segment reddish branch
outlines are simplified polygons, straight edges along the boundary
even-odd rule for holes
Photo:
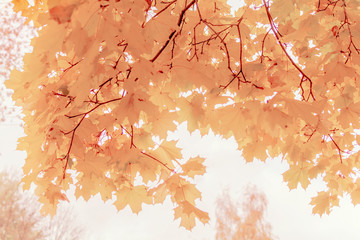
[[[195,56],[198,61],[199,59],[197,45],[201,44],[201,54],[203,53],[203,49],[205,44],[209,45],[211,40],[219,39],[222,45],[222,49],[225,53],[227,60],[227,68],[231,73],[232,79],[225,85],[221,85],[218,87],[225,89],[236,79],[238,80],[238,89],[241,83],[250,83],[252,82],[246,79],[243,69],[243,64],[242,53],[243,49],[240,28],[240,24],[243,18],[238,19],[237,24],[214,24],[203,18],[199,7],[196,1],[195,3],[199,18],[199,22],[195,25],[194,30],[194,35],[191,44],[194,48],[194,55],[188,60],[191,61]],[[229,50],[227,45],[226,38],[230,32],[230,28],[236,27],[237,29],[240,41],[239,42],[240,48],[239,57],[239,61],[240,65],[238,71],[233,70],[231,66],[231,58]],[[213,32],[207,40],[197,41],[196,36],[196,30],[198,26],[203,23]],[[262,89],[264,88],[256,85],[257,84],[251,83],[254,87]],[[218,31],[214,27],[224,27]]]
[[[154,62],[161,54],[167,46],[174,35],[175,35],[176,31],[175,29],[169,36],[168,40],[166,42],[156,55],[150,60],[150,62]]]
[[[227,62],[228,68],[231,73],[233,77],[232,78],[227,84],[223,86],[223,85],[219,86],[224,89],[226,89],[236,78],[238,81],[238,90],[240,86],[241,81],[243,83],[251,83],[251,82],[246,79],[243,69],[242,52],[242,47],[243,49],[242,42],[240,28],[240,24],[242,20],[242,18],[240,18],[237,24],[232,24],[226,28],[221,31],[217,31],[212,27],[215,26],[224,26],[222,25],[215,25],[211,23],[206,20],[201,19],[200,21],[204,23],[213,33],[213,35],[215,35],[214,39],[219,38],[224,48],[225,53],[227,57]],[[220,34],[225,31],[231,28],[236,27],[238,32],[240,49],[239,56],[240,60],[239,61],[240,67],[239,65],[239,69],[236,74],[235,72],[231,67],[230,53],[229,52],[226,41],[225,40],[229,32],[227,32],[223,38]],[[257,88],[259,89],[263,89],[264,88],[256,85],[257,84],[252,83],[252,85]]]
[[[349,43],[346,51],[341,50],[341,54],[342,53],[345,55],[346,59],[345,64],[347,63],[350,58],[352,54],[352,48],[351,50],[352,46],[358,54],[360,53],[360,49],[356,46],[353,40],[353,35],[350,26],[351,25],[346,9],[346,4],[345,0],[339,0],[335,1],[328,1],[325,7],[321,9],[320,8],[320,0],[318,3],[317,10],[318,12],[325,11],[331,6],[333,7],[332,11],[334,10],[337,4],[337,3],[341,2],[343,3],[341,7],[343,8],[344,20],[343,20],[341,25],[339,26],[337,30],[334,30],[335,25],[332,30],[335,37],[339,39],[339,31],[346,26],[347,30],[349,34]]]
[[[66,103],[65,108],[67,108],[71,103],[72,102],[74,101],[75,97],[74,97],[67,95],[59,93],[52,91],[53,95],[61,97],[67,97],[69,100],[67,104]]]
[[[242,53],[243,49],[240,28],[240,24],[243,18],[240,18],[236,24],[224,25],[214,24],[202,18],[200,10],[196,0],[192,0],[181,12],[178,21],[177,25],[180,27],[183,20],[186,12],[195,4],[200,19],[198,23],[194,27],[194,33],[193,42],[191,43],[194,47],[194,53],[190,60],[191,61],[195,56],[198,61],[199,59],[197,45],[202,44],[202,51],[205,44],[209,44],[210,40],[219,39],[223,46],[223,50],[224,50],[227,57],[227,63],[229,71],[231,72],[232,78],[225,86],[219,86],[225,89],[236,79],[238,80],[238,89],[241,82],[246,83],[250,83],[252,82],[247,81],[243,70],[243,66]],[[227,44],[225,40],[230,31],[227,31],[233,27],[236,27],[238,31],[240,42],[239,40],[240,49],[239,58],[240,66],[238,71],[234,71],[231,67],[231,59]],[[197,42],[196,35],[196,29],[203,22],[213,33],[209,38],[203,41]],[[181,33],[173,30],[164,44],[154,57],[149,61],[154,62],[159,57],[169,44],[172,39],[174,47],[175,43],[175,39],[177,35]],[[164,8],[158,12],[155,16],[163,12],[176,1],[172,1]],[[214,27],[221,27],[224,26],[223,30],[216,31]],[[256,88],[262,89],[264,88],[256,85],[257,84],[251,83]],[[220,35],[224,32],[224,36]],[[173,48],[172,50],[172,57],[173,55]]]
[[[97,109],[99,107],[106,104],[113,102],[118,101],[122,99],[122,96],[121,98],[117,98],[113,99],[103,102],[101,102],[97,103],[97,105],[88,111],[86,112],[74,115],[64,115],[69,118],[73,118],[89,114],[90,113]]]
[[[341,164],[342,162],[343,164],[342,158],[342,154],[341,153],[345,151],[341,150],[337,143],[336,143],[330,134],[328,134],[328,135],[337,149],[338,151],[339,156]]]
[[[265,35],[262,41],[261,54],[260,59],[260,63],[262,63],[264,58],[266,58],[271,61],[272,59],[269,57],[264,55],[264,53],[265,41],[271,29],[269,29]]]
[[[106,104],[117,101],[121,100],[124,97],[118,98],[99,103],[94,107],[88,111],[83,113],[69,116],[70,115],[64,115],[69,118],[81,117],[80,121],[77,124],[71,131],[67,132],[62,132],[66,135],[72,133],[69,147],[67,153],[64,158],[61,158],[66,160],[64,168],[63,176],[63,180],[65,178],[65,174],[67,167],[70,155],[71,150],[73,145],[74,138],[76,131],[79,127],[87,115],[91,113],[99,107]],[[133,135],[134,137],[133,127],[131,124],[131,133],[124,127],[121,125],[122,130],[123,130],[130,136],[131,142],[130,148],[135,147],[133,148],[137,148],[138,147],[134,144]],[[148,154],[143,151],[140,153],[156,161],[166,168],[167,169],[172,172],[174,172],[174,170],[170,168],[165,164],[158,159]]]
[[[226,56],[227,56],[227,62],[228,68],[233,74],[233,70],[231,68],[230,54],[228,50],[227,43],[226,44],[225,40],[229,32],[226,33],[224,37],[221,37],[220,32],[215,31],[215,29],[213,28],[211,23],[206,20],[202,20],[202,21],[216,36],[216,38],[220,39],[220,40],[224,47]],[[231,27],[230,25],[229,29]]]
[[[111,80],[114,78],[112,77],[108,79],[101,84],[100,83],[99,87],[92,98],[90,99],[89,97],[90,101],[88,101],[96,104],[98,104],[98,95],[101,90],[107,83],[111,83]],[[95,101],[93,100],[95,97]]]
[[[170,168],[164,163],[158,159],[143,151],[140,151],[140,153],[148,157],[157,162],[163,166],[167,169],[172,172],[175,172],[175,170]],[[133,127],[131,124],[131,134],[124,126],[120,125],[122,129],[123,130],[128,134],[131,139],[131,143],[130,148],[134,147],[134,148],[138,149],[136,145],[134,143],[133,138],[134,134],[133,131]],[[177,163],[180,165],[180,164],[178,161]]]
[[[175,32],[176,34],[176,30],[173,30],[169,36],[168,39],[162,47],[158,52],[150,61],[151,62],[153,62],[158,58],[168,45],[172,38],[174,42],[173,36],[174,38],[176,37]],[[195,0],[194,0],[188,4],[181,12],[179,17],[177,25],[180,27],[180,26],[183,21],[183,19],[187,10],[197,1]],[[174,2],[170,2],[169,5],[162,10],[157,14],[154,16],[156,16],[167,9],[168,7],[176,1],[172,1]],[[174,47],[175,43],[175,41],[173,45]],[[172,54],[173,56],[173,51]]]
[[[194,35],[192,45],[193,43],[194,49],[194,55],[190,58],[190,62],[195,56],[198,62],[199,60],[199,58],[197,52],[197,43],[198,45],[196,38],[196,29],[201,23],[202,22],[198,22],[194,27],[193,29]]]
[[[179,18],[177,25],[180,26],[186,12],[196,1],[197,0],[194,0],[188,4],[182,11]]]
[[[71,132],[72,132],[72,134],[69,147],[67,152],[64,158],[62,159],[66,159],[63,173],[63,179],[65,179],[65,175],[69,159],[70,155],[70,152],[72,148],[74,139],[75,133],[77,129],[78,128],[85,117],[87,115],[84,115],[79,122]],[[67,134],[69,133],[65,133],[63,134]]]
[[[336,4],[341,0],[333,1],[328,0],[327,4],[326,5],[323,9],[320,9],[321,0],[319,0],[318,3],[317,10],[318,12],[327,10],[330,6],[334,6],[332,7],[335,8]]]
[[[170,168],[165,164],[156,158],[142,151],[140,153],[150,158],[155,161],[156,161],[167,169],[172,172],[174,172],[176,171]]]
[[[194,42],[190,43],[195,46],[200,44],[204,45],[205,44],[209,44],[211,40],[214,40],[218,38],[218,35],[228,30],[235,25],[231,25],[221,30],[216,32],[209,37],[209,38],[205,40],[199,41],[198,42],[194,40]],[[198,24],[199,25],[203,22],[202,20],[195,26],[196,28]]]
[[[70,155],[71,150],[73,145],[74,138],[76,131],[79,127],[87,115],[94,111],[95,110],[99,107],[106,104],[117,101],[121,100],[123,98],[117,98],[105,102],[97,103],[99,104],[88,111],[83,113],[70,116],[68,115],[64,115],[69,118],[73,118],[77,117],[82,116],[80,120],[77,124],[71,131],[67,132],[62,132],[66,135],[72,133],[72,134],[69,147],[67,153],[64,158],[61,158],[66,160],[64,168],[63,176],[63,180],[65,178],[65,174],[67,167]]]
[[[67,68],[63,70],[63,73],[65,73],[75,66],[79,64],[83,59],[80,60],[75,63],[68,62],[69,65],[71,65]]]
[[[343,6],[344,18],[343,24],[339,27],[339,30],[346,25],[349,35],[349,44],[347,50],[348,48],[348,52],[347,61],[346,59],[345,64],[347,63],[350,58],[352,53],[351,46],[353,47],[358,54],[360,53],[360,49],[356,47],[355,43],[353,41],[353,37],[350,26],[352,24],[350,24],[346,9],[346,4],[344,0],[342,0],[343,3],[342,8]]]
[[[309,81],[310,83],[310,91],[309,96],[311,96],[313,100],[315,100],[314,93],[313,95],[312,88],[312,81],[305,73],[294,61],[289,54],[286,49],[283,42],[280,39],[282,36],[277,29],[274,22],[269,10],[269,6],[266,0],[263,0],[263,1],[268,19],[270,24],[271,29],[275,36],[278,43],[287,57],[291,63],[300,73],[300,74],[306,79],[301,81],[301,84],[306,81]]]
[[[131,149],[134,145],[135,149],[136,147],[134,144],[133,138],[134,134],[133,129],[133,125],[131,125],[131,143],[130,147]]]
[[[301,96],[303,101],[308,101],[311,95],[314,100],[314,96],[312,90],[312,81],[309,81],[310,86],[309,89],[310,89],[307,98],[305,98],[305,91],[303,85],[304,81],[305,82],[309,80],[304,77],[304,74],[300,80],[300,84],[299,84],[301,91]]]

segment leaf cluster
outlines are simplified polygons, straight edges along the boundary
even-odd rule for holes
[[[181,218],[181,225],[189,229],[194,226],[196,218],[205,223],[209,217],[195,206],[201,195],[192,182],[193,176],[205,173],[202,157],[185,161],[175,141],[167,141],[167,133],[176,129],[178,123],[186,121],[189,131],[199,130],[204,136],[211,128],[214,133],[227,137],[234,136],[247,162],[257,158],[262,161],[281,155],[289,164],[289,170],[283,175],[291,190],[301,184],[305,189],[313,178],[322,178],[328,188],[313,199],[314,213],[329,212],[343,194],[351,194],[354,204],[359,203],[359,197],[357,136],[354,131],[359,128],[360,100],[359,91],[360,49],[360,2],[347,0],[301,0],[286,1],[248,0],[234,14],[225,0],[183,0],[161,1],[101,0],[97,1],[81,0],[70,1],[38,0],[31,7],[23,1],[14,0],[15,8],[39,27],[39,36],[32,40],[33,53],[25,55],[23,72],[13,71],[7,85],[15,91],[13,98],[23,109],[26,136],[20,140],[19,149],[27,151],[27,159],[23,169],[25,186],[35,183],[45,212],[54,213],[54,208],[60,200],[66,200],[65,192],[72,183],[76,185],[76,196],[88,199],[99,192],[104,200],[112,199],[119,210],[129,205],[134,212],[139,212],[143,203],[162,203],[168,196],[175,204],[175,218]]]

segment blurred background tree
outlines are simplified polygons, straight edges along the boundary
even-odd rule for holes
[[[42,226],[43,232],[46,236],[46,240],[74,240],[85,239],[85,228],[79,225],[77,220],[77,216],[73,212],[73,208],[68,207],[65,205],[61,205],[56,214],[52,219],[50,216],[45,217],[47,218],[45,222]]]
[[[28,194],[21,194],[18,182],[15,176],[6,172],[0,172],[0,183],[1,181],[0,190],[0,238],[5,240],[9,239],[35,240],[44,238],[44,235],[39,225],[41,217],[38,213],[38,208],[39,204],[35,202],[35,198],[31,198]]]
[[[14,12],[12,3],[0,3],[0,79],[0,122],[10,122],[15,119],[19,119],[20,113],[19,108],[14,106],[10,97],[12,95],[12,91],[8,89],[4,86],[4,81],[8,79],[10,75],[10,71],[13,69],[22,69],[23,65],[23,61],[22,60],[25,53],[33,51],[30,45],[31,40],[36,34],[36,30],[33,25],[24,23],[26,19],[19,14]]]
[[[84,227],[79,224],[72,208],[67,205],[60,205],[56,215],[52,218],[49,216],[45,217],[40,214],[40,204],[32,192],[23,192],[19,184],[19,177],[14,173],[10,171],[4,171],[0,173],[0,240],[76,240],[85,239],[85,232]]]
[[[234,202],[231,198],[228,190],[224,190],[222,195],[218,198],[216,215],[217,219],[216,227],[217,231],[216,235],[216,239],[221,240],[272,240],[274,237],[271,232],[272,228],[270,224],[266,222],[264,217],[267,207],[267,200],[265,194],[259,190],[253,185],[248,185],[243,195],[243,200],[240,202]]]

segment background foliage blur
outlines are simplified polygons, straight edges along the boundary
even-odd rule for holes
[[[77,224],[76,217],[72,209],[69,205],[62,205],[58,210],[56,215],[52,218],[49,216],[46,217],[40,214],[40,204],[33,193],[28,191],[24,192],[21,189],[19,182],[20,177],[12,171],[2,171],[0,175],[0,239],[5,240],[76,240],[83,239],[85,232],[84,227]]]
[[[267,200],[265,194],[257,189],[254,185],[248,185],[242,196],[242,201],[236,202],[232,201],[230,196],[228,190],[224,190],[222,196],[218,198],[216,216],[217,214],[217,229],[216,240],[270,240],[274,238],[271,232],[271,225],[267,223],[264,217],[267,207]]]
[[[20,109],[14,106],[10,97],[13,92],[4,86],[4,81],[9,78],[11,70],[15,68],[18,69],[22,69],[23,64],[22,60],[25,53],[31,52],[31,48],[30,44],[31,40],[36,34],[36,29],[30,24],[25,24],[25,18],[18,13],[15,13],[12,9],[12,3],[0,3],[0,75],[0,122],[19,120],[20,113]]]

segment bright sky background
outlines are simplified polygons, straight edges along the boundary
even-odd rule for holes
[[[79,216],[79,220],[90,233],[86,239],[101,240],[161,240],[165,239],[180,240],[188,239],[201,240],[208,240],[215,239],[215,205],[217,197],[221,195],[224,188],[228,188],[233,200],[241,200],[243,189],[250,183],[255,185],[266,194],[268,201],[268,209],[266,218],[273,228],[274,235],[283,240],[325,239],[329,240],[348,239],[359,239],[360,219],[360,206],[354,207],[348,197],[340,201],[340,207],[334,209],[330,215],[321,217],[312,215],[312,207],[308,204],[313,196],[324,187],[319,181],[314,183],[305,191],[301,189],[290,191],[282,180],[282,174],[287,168],[287,164],[278,159],[269,160],[265,163],[257,162],[246,164],[237,148],[235,140],[225,140],[212,135],[201,138],[198,133],[190,134],[185,131],[186,126],[182,125],[177,134],[172,136],[180,138],[179,145],[184,149],[183,154],[187,157],[200,154],[202,157],[206,157],[207,172],[204,176],[196,177],[196,183],[202,193],[202,199],[199,203],[199,207],[203,210],[209,212],[211,219],[210,224],[204,225],[199,222],[192,232],[187,231],[179,227],[179,220],[174,221],[171,209],[175,207],[167,200],[165,204],[153,206],[143,205],[143,211],[138,215],[132,214],[128,207],[118,213],[114,207],[108,202],[103,204],[98,195],[86,203],[80,200],[76,201],[74,197],[70,197],[71,203]],[[24,162],[26,154],[15,150],[17,138],[23,134],[21,126],[17,123],[0,123],[0,169],[9,168],[19,169]],[[7,0],[0,0],[0,2],[7,2]],[[236,3],[240,1],[232,0]]]

